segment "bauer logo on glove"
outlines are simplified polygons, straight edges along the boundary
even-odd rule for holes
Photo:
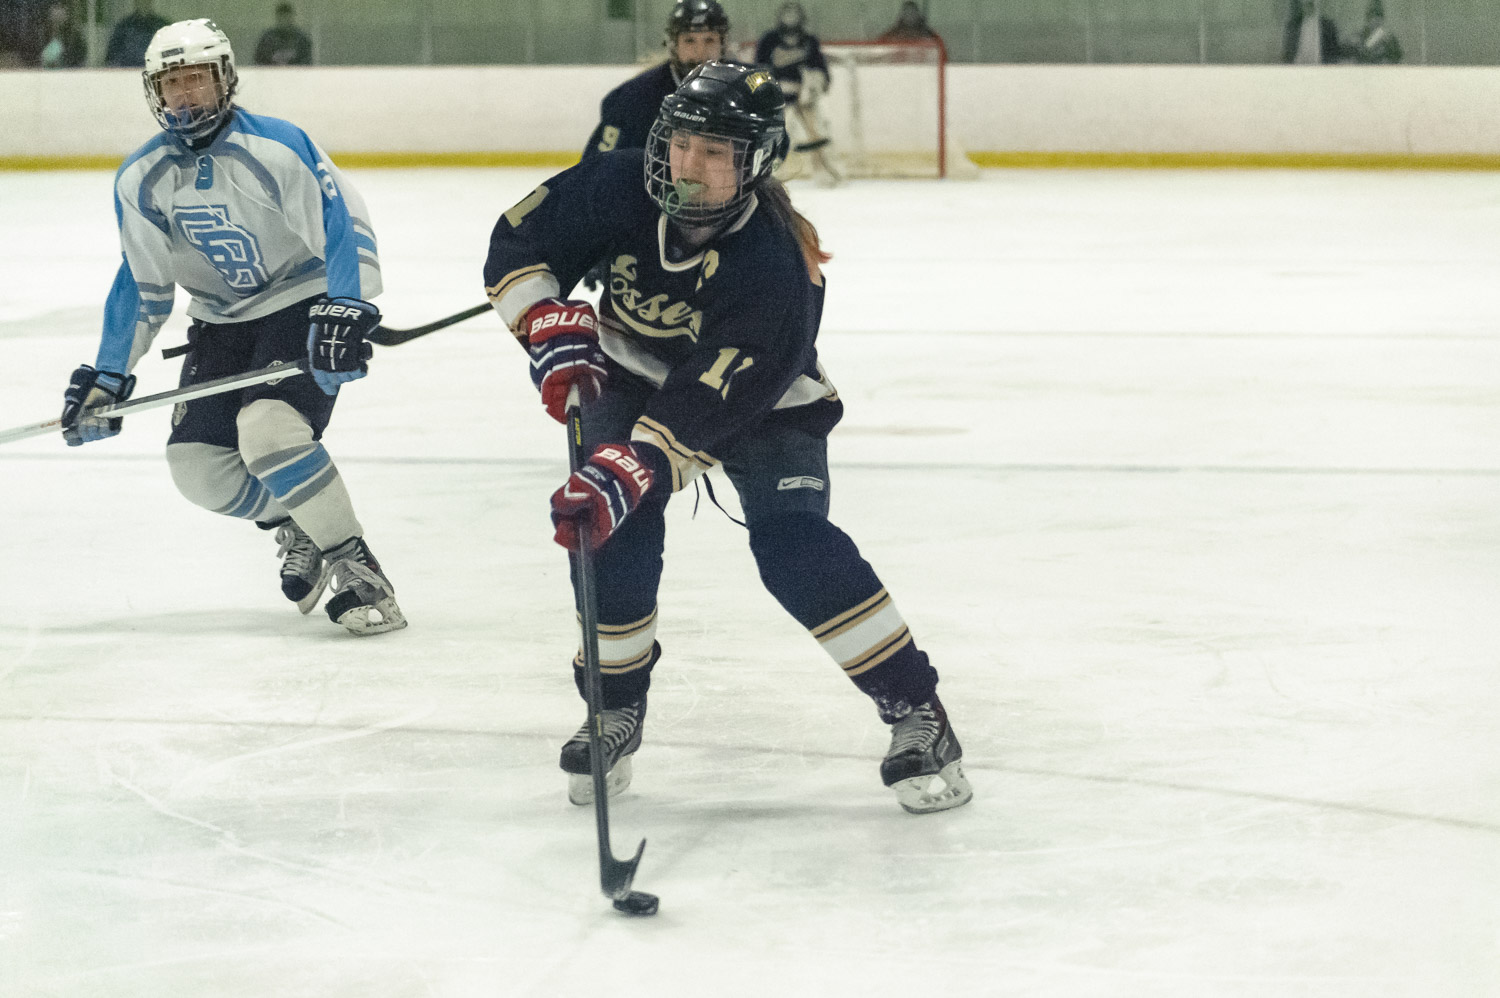
[[[592,305],[585,301],[548,298],[538,302],[527,311],[525,323],[527,346],[532,362],[531,375],[549,415],[559,422],[567,422],[566,401],[571,388],[578,388],[580,403],[592,402],[602,393],[607,377],[604,354],[598,342],[597,318]]]
[[[597,321],[593,308],[586,303],[575,309],[567,307],[574,303],[562,302],[562,308],[541,310],[533,308],[532,313],[538,313],[531,321],[527,337],[535,337],[544,330],[561,326],[564,332],[576,332],[584,330],[597,330]]]
[[[381,314],[373,304],[354,298],[321,298],[309,308],[308,356],[312,377],[327,395],[335,395],[341,384],[366,376],[368,369],[367,363],[373,352],[367,337],[380,324]]]

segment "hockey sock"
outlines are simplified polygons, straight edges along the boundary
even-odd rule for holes
[[[750,542],[764,585],[785,609],[814,636],[855,685],[874,700],[883,720],[890,722],[908,714],[914,706],[932,699],[938,678],[925,653],[919,650],[896,606],[850,537],[823,517],[800,512],[750,524]]]
[[[184,497],[196,504],[215,513],[239,518],[267,521],[285,519],[286,512],[259,480],[250,475],[238,451],[229,447],[192,442],[171,444],[166,448],[167,461],[175,484]]]
[[[598,630],[603,701],[601,705],[603,709],[619,709],[637,702],[646,695],[650,684],[650,674],[661,654],[660,645],[653,640],[657,616],[653,610],[647,626],[627,625],[623,628],[600,624]],[[584,665],[581,650],[573,661],[575,684],[581,698],[587,700]],[[642,636],[647,641],[643,653],[624,659],[610,657],[627,652],[626,645],[637,646]]]
[[[241,411],[239,418],[239,448],[251,472],[322,550],[327,551],[364,532],[354,512],[345,483],[322,444],[313,440],[311,426],[287,403],[269,399],[256,401]]]

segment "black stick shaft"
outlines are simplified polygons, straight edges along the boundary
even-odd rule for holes
[[[580,549],[572,558],[575,573],[577,606],[580,618],[588,719],[590,766],[593,784],[601,889],[605,895],[618,900],[628,895],[645,844],[643,840],[631,861],[620,861],[614,857],[611,849],[602,726],[603,698],[598,642],[598,607],[591,520],[583,517],[579,523]],[[577,389],[572,388],[567,403],[570,471],[578,472],[586,461],[581,409]]]
[[[372,342],[383,346],[395,346],[456,324],[491,310],[491,306],[487,302],[424,325],[407,329],[395,329],[381,325],[369,335],[368,339]]]

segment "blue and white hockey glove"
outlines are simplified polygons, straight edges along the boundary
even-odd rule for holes
[[[85,363],[74,371],[64,395],[65,402],[61,417],[64,439],[69,446],[76,446],[119,434],[124,418],[99,418],[83,416],[85,410],[124,401],[129,398],[136,384],[137,378],[114,372],[100,371]]]
[[[308,353],[312,377],[327,395],[336,395],[340,384],[365,377],[368,372],[367,362],[372,357],[372,347],[366,338],[380,323],[381,314],[375,305],[358,299],[344,297],[318,299],[309,309]]]
[[[604,354],[598,342],[597,319],[593,306],[588,301],[548,298],[538,302],[529,309],[523,322],[531,361],[531,375],[549,415],[560,423],[567,423],[566,402],[570,388],[577,386],[581,403],[593,402],[601,394],[607,377]]]
[[[632,444],[602,444],[582,467],[570,477],[551,497],[551,515],[555,528],[555,542],[572,551],[580,550],[580,521],[590,525],[591,547],[597,550],[620,525],[628,514],[636,508],[653,483],[654,473]]]

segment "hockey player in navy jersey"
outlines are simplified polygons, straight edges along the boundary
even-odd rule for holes
[[[806,15],[801,3],[790,0],[779,8],[777,26],[763,34],[757,45],[755,59],[758,64],[768,67],[781,87],[789,108],[787,121],[793,152],[806,154],[813,164],[813,171],[821,185],[836,186],[842,179],[832,160],[830,131],[819,104],[829,85],[829,69],[818,37],[807,30]]]
[[[785,189],[770,173],[786,150],[783,95],[767,70],[713,61],[693,72],[663,104],[645,150],[608,152],[553,177],[504,214],[493,231],[485,276],[489,300],[531,355],[532,374],[549,414],[563,422],[570,387],[581,391],[590,459],[551,499],[558,543],[577,551],[580,522],[587,521],[596,544],[604,736],[610,793],[628,785],[632,755],[640,745],[651,675],[662,651],[655,637],[667,499],[706,470],[720,464],[739,494],[754,556],[764,585],[872,701],[893,735],[880,773],[908,810],[925,813],[964,804],[973,794],[962,773],[960,747],[936,692],[937,676],[878,578],[847,535],[830,523],[826,438],[842,414],[842,403],[818,362],[815,343],[824,299],[823,253],[814,227],[793,208]],[[586,726],[561,749],[574,803],[592,801]],[[610,277],[598,316],[587,302],[558,300],[586,269],[603,258]],[[574,658],[575,677],[582,691],[582,658]]]
[[[609,92],[601,102],[601,118],[583,151],[583,159],[615,149],[643,149],[663,99],[675,92],[685,76],[700,63],[722,58],[729,27],[727,14],[717,0],[678,0],[668,20],[665,38],[668,60],[637,75]]]
[[[366,543],[343,480],[320,440],[330,420],[340,384],[365,376],[371,348],[364,337],[379,324],[379,311],[368,301],[382,290],[376,245],[363,200],[313,140],[291,123],[246,112],[233,104],[238,78],[229,38],[208,19],[172,23],[155,34],[146,53],[143,77],[147,100],[163,130],[127,158],[116,175],[114,201],[124,258],[104,308],[103,332],[96,362],[77,368],[64,395],[63,433],[70,446],[117,435],[123,420],[88,417],[85,409],[128,399],[137,380],[130,374],[173,309],[175,285],[189,292],[190,347],[179,382],[185,386],[307,357],[312,373],[178,404],[165,453],[174,482],[186,498],[211,511],[256,522],[277,536],[282,592],[308,614],[333,580],[327,615],[356,635],[372,634],[406,626],[392,587]]]

